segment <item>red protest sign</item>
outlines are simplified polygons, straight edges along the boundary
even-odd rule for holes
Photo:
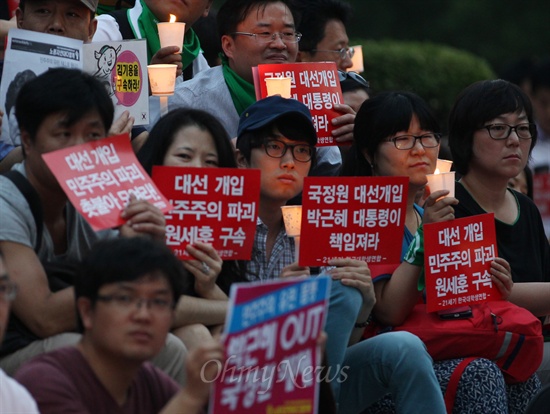
[[[316,266],[325,265],[331,258],[353,258],[365,261],[371,266],[393,264],[398,265],[400,261],[401,249],[404,227],[406,200],[405,190],[408,186],[408,177],[305,177],[302,202],[303,204],[299,258],[300,266]]]
[[[261,64],[254,69],[256,94],[257,99],[268,97],[265,79],[277,77],[291,77],[291,97],[305,104],[312,113],[312,118],[318,137],[317,146],[324,146],[339,145],[332,136],[333,127],[330,120],[341,115],[333,109],[334,104],[344,103],[337,68],[335,62],[302,62],[300,63],[270,64]]]
[[[171,207],[167,199],[161,194],[137,159],[132,148],[128,134],[102,139],[44,154],[43,158],[63,189],[70,201],[84,218],[88,221],[94,230],[98,230],[121,226],[125,221],[119,215],[125,207],[132,193],[138,199],[147,200],[164,212],[169,211]]]
[[[263,413],[318,413],[319,383],[322,379],[321,350],[317,342],[326,318],[331,280],[326,276],[304,279],[289,278],[259,283],[237,283],[232,285],[224,338],[226,359],[217,376],[210,397],[209,414],[228,413],[250,414]]]
[[[170,200],[175,208],[166,215],[166,243],[182,260],[194,259],[184,250],[187,245],[198,241],[212,244],[222,259],[235,260],[250,260],[256,229],[260,188],[260,171],[253,169],[174,167],[155,166],[152,173],[153,179],[159,188]]]
[[[496,233],[493,213],[479,215],[437,223],[432,223],[424,225],[425,276],[427,312],[431,312],[471,304],[501,299],[501,295],[498,289],[492,282],[489,271],[491,262],[497,256]]]

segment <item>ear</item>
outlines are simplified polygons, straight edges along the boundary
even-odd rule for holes
[[[234,57],[235,43],[235,39],[231,36],[227,35],[223,35],[221,38],[221,43],[222,49],[225,55],[229,58],[233,59]]]
[[[205,10],[202,15],[203,17],[207,17],[208,15],[213,2],[213,0],[210,0],[208,3],[207,8],[206,6]]]
[[[236,149],[235,151],[238,168],[249,168],[249,164],[246,159],[245,157],[239,149]]]
[[[23,23],[24,19],[24,13],[18,6],[15,11],[15,16],[17,28],[22,28]]]
[[[20,129],[20,139],[24,154],[28,154],[30,149],[32,145],[32,143],[30,135],[28,131],[24,129]]]
[[[93,311],[90,299],[85,297],[80,297],[76,300],[77,310],[81,319],[85,330],[90,330],[93,326]]]
[[[93,18],[90,22],[88,29],[88,42],[92,42],[92,39],[96,31],[97,27],[97,23],[98,23],[96,18]]]

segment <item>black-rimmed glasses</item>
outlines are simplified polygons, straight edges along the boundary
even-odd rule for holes
[[[314,148],[310,145],[304,144],[289,145],[282,141],[273,139],[274,140],[268,140],[263,144],[265,151],[267,155],[273,158],[282,158],[290,147],[293,157],[296,161],[303,162],[307,162],[311,160],[313,155]]]
[[[522,139],[527,140],[532,138],[536,130],[536,125],[533,123],[523,123],[513,126],[506,124],[502,124],[492,124],[484,126],[479,129],[486,129],[492,139],[497,140],[503,140],[508,138],[513,130],[515,131],[518,138]]]
[[[339,78],[340,82],[342,82],[349,78],[355,81],[365,88],[370,89],[370,84],[367,80],[357,73],[352,71],[351,72],[347,72],[340,70],[338,70]]]
[[[271,43],[275,40],[277,36],[285,43],[298,43],[302,37],[302,34],[298,32],[273,32],[275,33],[267,32],[256,33],[246,32],[233,32],[232,35],[240,35],[244,36],[253,37],[258,43],[265,44]]]
[[[416,141],[419,140],[423,148],[433,148],[438,146],[440,142],[441,135],[436,133],[429,133],[418,136],[410,135],[403,135],[392,138],[386,142],[392,142],[398,150],[407,150],[412,149],[416,145]]]
[[[328,50],[312,49],[311,52],[322,52],[333,53],[337,53],[339,54],[339,58],[343,60],[347,58],[345,57],[353,58],[353,57],[355,53],[355,49],[352,47],[346,47],[336,50]]]

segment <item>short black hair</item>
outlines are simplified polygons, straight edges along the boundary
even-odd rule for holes
[[[159,272],[167,279],[172,291],[174,307],[181,295],[192,291],[193,280],[184,268],[182,263],[164,243],[144,237],[125,238],[120,237],[101,241],[95,244],[81,263],[80,270],[75,282],[75,292],[76,298],[83,297],[90,299],[92,303],[96,302],[100,288],[105,285],[124,281],[129,282],[135,281],[144,276]]]
[[[220,8],[217,14],[217,20],[218,32],[220,36],[226,35],[230,35],[237,30],[238,24],[245,20],[249,14],[254,8],[258,7],[259,11],[265,9],[269,4],[276,3],[283,3],[288,7],[293,17],[294,23],[297,26],[299,22],[299,15],[297,12],[294,0],[227,0]]]
[[[153,165],[163,165],[164,158],[168,149],[172,144],[177,133],[182,129],[189,126],[195,126],[204,131],[208,131],[213,138],[218,155],[219,167],[226,168],[237,168],[235,153],[228,134],[219,120],[214,116],[206,111],[187,108],[179,108],[169,112],[158,121],[151,130],[147,139],[137,155],[138,159],[146,171],[151,174]]]
[[[338,0],[301,0],[298,7],[298,11],[300,15],[300,22],[296,30],[302,34],[302,38],[299,44],[300,51],[311,51],[317,48],[317,45],[324,39],[326,26],[329,21],[334,20],[339,20],[346,26],[350,18],[352,9],[350,4],[344,1]]]
[[[468,86],[458,95],[449,115],[449,144],[452,155],[454,169],[461,175],[467,174],[473,154],[473,134],[487,122],[503,114],[525,112],[530,123],[534,123],[532,106],[529,98],[520,87],[510,82],[500,79],[495,80],[486,80],[478,81]],[[533,128],[533,136],[531,144],[531,151],[537,140],[536,129]]]
[[[383,92],[364,102],[356,115],[353,134],[354,140],[343,164],[340,176],[370,176],[374,175],[372,167],[363,154],[364,149],[373,158],[376,154],[379,147],[386,139],[400,131],[408,130],[413,116],[417,116],[421,129],[440,134],[440,127],[432,110],[426,102],[419,96],[413,93],[404,91],[393,91],[391,92]]]
[[[62,68],[54,68],[47,71],[24,84],[19,93],[16,100],[16,116],[20,129],[28,132],[32,141],[35,139],[37,131],[48,116],[57,113],[66,113],[68,125],[74,124],[91,111],[97,111],[107,132],[112,125],[114,114],[114,106],[103,84],[94,77],[79,70]]]

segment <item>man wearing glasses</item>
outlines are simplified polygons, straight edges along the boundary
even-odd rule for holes
[[[180,107],[191,107],[208,111],[217,117],[223,124],[230,137],[236,137],[240,113],[256,101],[253,81],[252,68],[260,64],[289,63],[295,62],[298,52],[298,42],[302,39],[295,26],[295,12],[289,0],[227,0],[217,13],[218,31],[220,33],[223,52],[222,65],[202,72],[189,81],[177,85],[174,96],[169,99],[169,109]],[[318,156],[317,175],[336,175],[341,163],[341,157],[337,147],[324,147],[317,150]],[[353,134],[354,111],[348,105],[336,105],[335,109],[343,114],[333,120],[333,124],[339,127],[334,130],[334,137],[340,141],[352,140]]]
[[[339,70],[345,71],[352,66],[353,48],[349,48],[349,40],[345,26],[348,22],[352,7],[347,3],[340,0],[302,0],[300,4],[301,20],[298,29],[303,35],[300,45],[298,56],[298,61],[310,62],[335,61]]]
[[[27,390],[14,380],[6,375],[6,374],[0,367],[0,413],[13,413],[38,414],[38,409],[34,400],[30,395]],[[0,251],[0,344],[2,341],[7,323],[10,309],[10,304],[16,296],[17,290],[16,285],[10,280],[3,262],[3,258]]]
[[[77,345],[58,349],[35,358],[17,372],[16,377],[35,398],[42,414],[71,412],[76,413],[200,413],[208,399],[210,382],[217,374],[217,368],[223,355],[221,344],[212,341],[203,344],[191,353],[186,363],[186,385],[182,388],[172,379],[148,361],[162,349],[174,318],[175,305],[182,292],[187,291],[192,281],[180,261],[163,243],[142,237],[133,239],[124,238],[102,241],[95,245],[85,260],[75,286],[76,306],[84,332]]]

